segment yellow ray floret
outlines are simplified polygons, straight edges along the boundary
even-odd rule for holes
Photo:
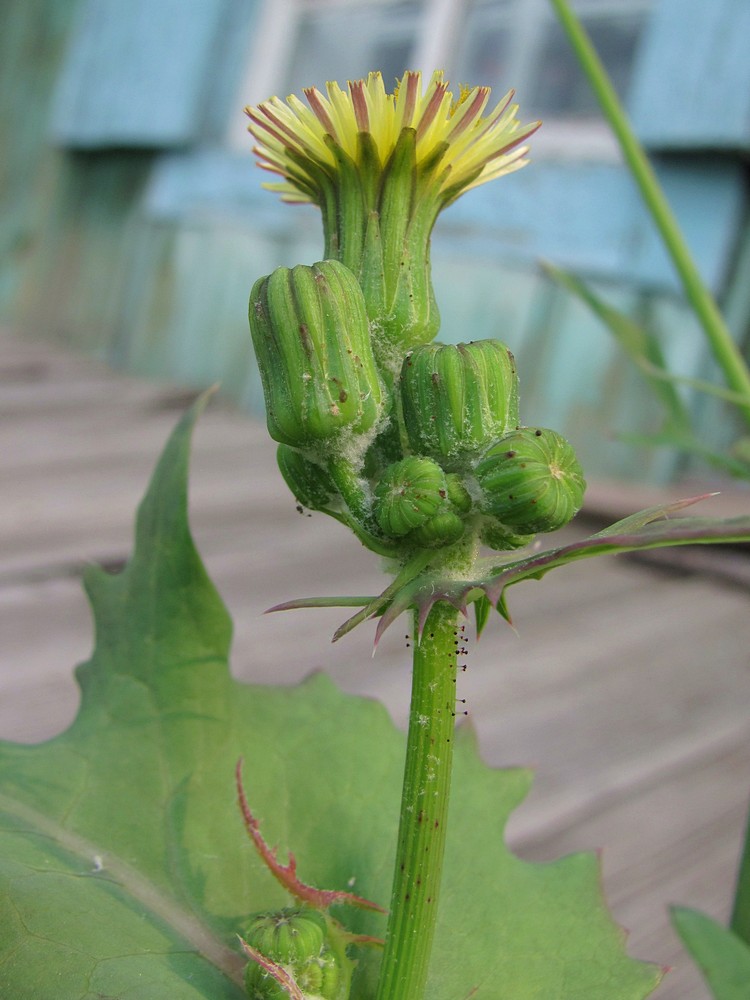
[[[485,114],[490,96],[490,87],[463,87],[456,101],[441,71],[435,71],[424,94],[420,72],[406,72],[393,93],[387,93],[380,72],[370,73],[366,80],[350,81],[345,92],[334,81],[326,84],[326,96],[314,87],[304,91],[309,107],[292,94],[285,102],[276,97],[255,107],[245,108],[250,121],[249,130],[258,143],[254,148],[260,167],[283,176],[284,181],[266,186],[281,193],[283,200],[299,202],[320,202],[314,172],[321,167],[336,172],[338,162],[330,145],[332,141],[357,164],[360,153],[359,133],[370,135],[382,165],[386,163],[403,129],[415,129],[417,165],[442,147],[442,186],[453,191],[466,190],[525,165],[527,148],[521,144],[540,126],[538,122],[522,126],[517,117],[518,106],[512,103],[513,90],[506,94],[489,114]]]

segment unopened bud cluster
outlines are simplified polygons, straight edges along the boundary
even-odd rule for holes
[[[536,533],[554,531],[568,522],[581,506],[585,484],[582,471],[570,444],[553,430],[520,426],[518,377],[513,355],[501,341],[493,340],[454,345],[423,343],[424,334],[402,326],[397,347],[402,359],[399,373],[392,368],[393,328],[388,333],[388,352],[378,347],[379,328],[369,319],[364,294],[355,275],[340,261],[328,260],[307,267],[281,268],[256,283],[251,297],[250,322],[265,393],[269,432],[279,444],[278,463],[286,483],[302,506],[327,512],[350,525],[366,545],[379,552],[407,558],[418,550],[482,543],[498,551],[525,546]]]
[[[258,915],[250,924],[243,936],[248,944],[266,958],[288,972],[304,996],[314,997],[318,1000],[348,1000],[354,962],[346,954],[346,936],[339,924],[324,912],[307,907],[296,907]],[[276,978],[259,964],[251,962],[245,969],[245,987],[250,1000],[288,1000],[289,992]]]

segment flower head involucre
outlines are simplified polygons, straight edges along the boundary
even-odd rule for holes
[[[424,94],[420,73],[406,72],[392,94],[386,92],[380,72],[350,83],[346,92],[335,83],[328,83],[326,96],[315,88],[305,89],[308,105],[292,95],[285,102],[276,97],[247,110],[259,165],[284,179],[268,185],[289,202],[312,202],[321,208],[325,243],[324,258],[338,260],[353,272],[363,291],[375,355],[388,380],[396,378],[405,351],[432,340],[439,329],[439,314],[432,287],[429,254],[431,232],[439,211],[457,198],[462,192],[525,165],[526,147],[521,144],[539,124],[520,125],[510,91],[489,114],[489,87],[463,88],[455,101],[441,72],[434,73]]]

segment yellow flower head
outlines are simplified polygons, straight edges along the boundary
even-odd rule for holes
[[[463,88],[455,101],[441,72],[434,73],[424,94],[420,73],[407,71],[392,94],[386,93],[381,74],[372,72],[367,79],[350,82],[347,91],[329,82],[326,96],[314,88],[305,90],[307,105],[292,95],[284,102],[275,98],[247,110],[259,165],[284,179],[265,186],[280,193],[284,201],[313,203],[321,208],[324,234],[324,258],[341,262],[354,273],[363,291],[375,353],[381,367],[396,379],[405,351],[435,338],[440,320],[431,280],[430,237],[438,213],[467,190],[526,164],[524,141],[539,125],[520,125],[510,91],[488,114],[489,87]]]
[[[492,111],[485,114],[491,92],[489,87],[462,88],[456,101],[441,71],[435,71],[423,95],[420,72],[406,72],[392,94],[386,92],[381,74],[373,71],[366,80],[350,81],[346,92],[335,82],[327,83],[327,97],[314,87],[304,91],[309,107],[292,94],[285,103],[276,97],[255,107],[245,108],[250,121],[249,130],[257,141],[254,151],[262,168],[281,175],[285,180],[265,186],[280,193],[284,201],[323,203],[325,178],[340,173],[342,150],[348,161],[360,167],[365,159],[370,170],[373,147],[382,168],[387,164],[405,128],[415,131],[416,167],[428,163],[440,165],[435,175],[443,208],[464,191],[525,165],[527,148],[521,144],[540,126],[538,122],[522,126],[516,116],[518,105],[512,104],[513,90],[506,94]],[[364,144],[362,136],[370,136],[370,141]]]

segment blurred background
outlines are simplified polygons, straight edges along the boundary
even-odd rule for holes
[[[590,476],[666,482],[686,469],[674,451],[637,449],[614,439],[618,431],[647,432],[659,425],[656,403],[603,327],[584,308],[540,273],[543,258],[593,280],[599,291],[659,332],[670,368],[685,375],[707,374],[711,368],[702,338],[681,300],[677,280],[547,0],[128,0],[3,0],[0,35],[0,320],[22,334],[54,338],[131,372],[161,376],[195,387],[221,380],[223,390],[247,409],[262,413],[262,397],[245,321],[248,291],[256,277],[278,265],[315,261],[323,248],[317,209],[286,206],[262,189],[242,111],[244,104],[381,70],[388,86],[407,68],[444,68],[452,83],[490,84],[497,97],[514,86],[522,121],[545,120],[532,142],[532,166],[471,192],[441,216],[434,237],[435,285],[446,342],[499,336],[520,359],[523,420],[557,427],[572,439]],[[631,113],[639,136],[651,153],[707,283],[722,301],[737,339],[747,342],[750,319],[750,233],[747,222],[747,155],[750,148],[750,12],[746,0],[578,0],[575,4]],[[716,426],[714,443],[721,448],[723,429]]]

